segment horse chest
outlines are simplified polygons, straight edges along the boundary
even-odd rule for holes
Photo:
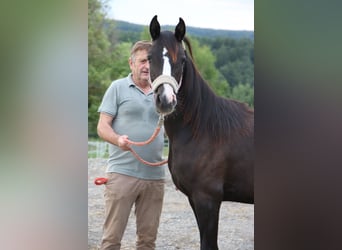
[[[174,144],[171,146],[172,150],[169,159],[172,159],[169,163],[169,167],[171,175],[172,175],[173,181],[177,188],[187,195],[191,193],[200,186],[205,185],[209,177],[211,178],[218,173],[212,172],[212,165],[208,163],[213,155],[210,154],[210,150],[205,151],[199,150],[198,144],[194,145],[192,144],[186,145],[182,147],[178,147],[174,148]],[[217,181],[221,178],[217,176],[216,181]]]

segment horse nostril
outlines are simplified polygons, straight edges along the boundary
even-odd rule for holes
[[[172,106],[175,107],[177,103],[177,100],[175,98],[172,102]]]
[[[159,94],[155,94],[155,102],[156,104],[160,104],[161,102],[161,95]]]

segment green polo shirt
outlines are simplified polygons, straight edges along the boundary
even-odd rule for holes
[[[138,142],[148,140],[155,130],[158,122],[159,116],[155,109],[153,91],[145,95],[134,83],[129,73],[128,77],[114,81],[107,90],[103,98],[100,106],[97,112],[102,112],[114,117],[112,127],[115,132],[120,135],[126,134],[130,140]],[[108,161],[107,172],[114,172],[131,176],[143,179],[149,179],[153,180],[160,179],[164,179],[165,175],[165,165],[157,167],[149,166],[142,163],[135,158],[130,151],[123,151],[118,146],[109,144],[109,157]],[[157,136],[150,144],[142,146],[131,146],[144,160],[151,162],[158,162],[163,160],[162,156],[164,140],[164,129],[162,128]]]

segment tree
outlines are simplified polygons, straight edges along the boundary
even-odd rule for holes
[[[248,84],[239,84],[235,86],[234,86],[229,97],[233,99],[241,101],[247,103],[250,107],[254,107],[254,89]]]
[[[215,65],[216,57],[212,53],[208,45],[200,45],[199,41],[194,38],[190,38],[193,54],[195,64],[202,76],[217,95],[223,96],[227,96],[229,89],[229,85],[220,72],[216,69]]]
[[[236,39],[220,37],[214,38],[200,38],[199,40],[201,44],[205,44],[210,47],[212,52],[216,58],[215,66],[222,74],[230,85],[232,87],[241,83],[247,83],[254,87],[254,41],[250,39],[245,38],[241,39]]]
[[[102,3],[98,0],[89,0],[88,3],[88,136],[97,136],[96,132],[97,118],[97,109],[100,103],[103,94],[105,90],[106,83],[108,83],[110,79],[110,72],[111,74],[110,66],[112,59],[111,54],[111,44],[106,33],[104,31],[104,27],[103,25],[105,17],[102,8]]]
[[[130,55],[130,51],[133,44],[130,42],[123,42],[119,44],[118,44],[114,47],[113,54],[113,58],[115,58],[111,65],[111,73],[110,75],[111,79],[116,79],[120,78],[125,77],[129,74],[130,70],[128,63],[128,60]]]
[[[143,30],[140,35],[140,39],[143,40],[149,40],[147,41],[151,40],[150,31],[149,33],[149,28],[148,26],[144,26]]]

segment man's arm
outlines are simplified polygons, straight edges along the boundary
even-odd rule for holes
[[[112,123],[114,119],[114,117],[109,115],[105,113],[100,113],[99,121],[97,127],[97,132],[100,138],[114,145],[118,146],[123,150],[129,150],[129,143],[127,142],[128,136],[126,135],[118,135],[112,128]]]

